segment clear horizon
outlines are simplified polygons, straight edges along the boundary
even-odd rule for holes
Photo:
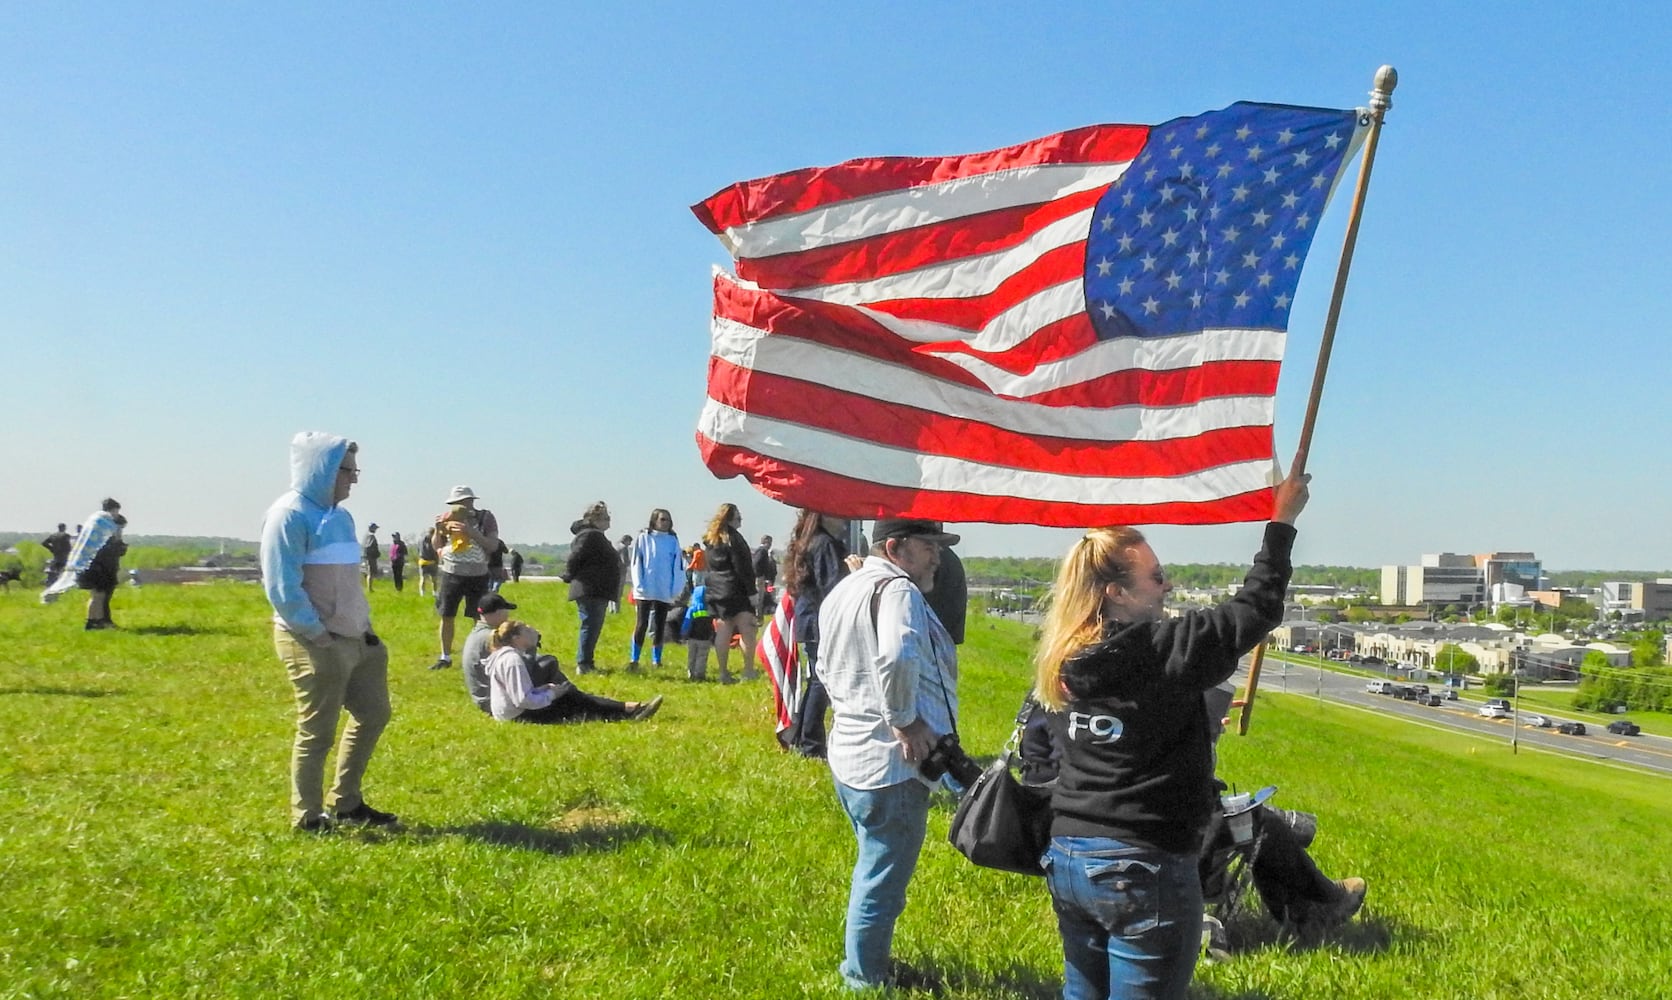
[[[688,207],[737,180],[860,156],[975,152],[1097,122],[1155,123],[1244,100],[1358,107],[1383,62],[1398,68],[1311,455],[1313,503],[1300,522],[1297,562],[1360,566],[1411,563],[1424,551],[1534,550],[1547,565],[1654,571],[1672,565],[1665,464],[1653,431],[1672,423],[1665,317],[1672,312],[1672,267],[1661,245],[1672,215],[1659,173],[1672,148],[1663,120],[1672,14],[1652,6],[1597,12],[1560,5],[1397,3],[1352,13],[1315,1],[1267,11],[1188,2],[1155,9],[1048,3],[960,13],[863,3],[797,10],[743,3],[715,12],[656,2],[630,16],[528,3],[387,10],[304,4],[268,9],[190,3],[141,8],[33,4],[0,9],[0,219],[0,345],[12,371],[0,523],[38,530],[83,519],[107,494],[122,500],[136,535],[256,536],[264,510],[287,486],[289,437],[306,428],[346,434],[360,443],[365,474],[348,504],[358,522],[420,530],[456,483],[473,485],[511,537],[567,540],[567,526],[592,500],[608,500],[620,531],[637,530],[653,507],[672,508],[682,538],[696,538],[720,502],[739,503],[747,536],[787,536],[794,512],[702,468],[692,436],[705,391],[710,269],[727,258]],[[1344,188],[1328,209],[1297,295],[1277,402],[1278,456],[1286,462],[1297,438],[1350,201]],[[1258,548],[1259,525],[1146,528],[1164,561],[1240,563]],[[960,524],[970,553],[1055,556],[1070,546],[1075,530]]]

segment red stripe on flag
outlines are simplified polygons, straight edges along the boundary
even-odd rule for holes
[[[955,384],[985,389],[984,385],[975,375],[948,361],[922,352],[918,345],[901,339],[874,320],[850,307],[808,300],[788,299],[764,291],[748,289],[719,277],[715,279],[714,315],[772,335],[788,336],[858,353]]]
[[[990,293],[961,297],[919,297],[867,302],[868,308],[904,319],[934,322],[973,332],[981,330],[997,315],[1045,289],[1068,282],[1079,282],[1083,274],[1085,246],[1082,242],[1054,248],[1003,281]]]
[[[1145,505],[1076,504],[1012,497],[891,487],[770,458],[748,450],[719,444],[699,434],[695,437],[706,465],[718,479],[744,475],[763,494],[789,504],[806,506],[838,516],[868,519],[905,516],[946,521],[1029,524],[1056,527],[1084,527],[1094,525],[1209,524],[1268,520],[1272,513],[1271,489],[1265,488],[1204,503],[1181,502]]]
[[[826,204],[1001,171],[1046,164],[1119,163],[1131,160],[1143,147],[1151,129],[1144,125],[1095,125],[1067,131],[1032,141],[981,153],[941,157],[889,157],[853,159],[833,166],[806,168],[729,185],[691,209],[706,227],[717,234],[736,226],[810,210]]]
[[[931,345],[932,350],[945,353],[954,352],[976,358],[1014,375],[1028,374],[1045,364],[1067,358],[1089,348],[1099,341],[1088,314],[1081,312],[1042,326],[1022,342],[1004,351],[985,351],[973,349],[963,342],[952,341]]]
[[[718,358],[710,358],[708,394],[711,399],[754,416],[824,429],[883,447],[960,459],[981,464],[1064,475],[1121,478],[1177,478],[1219,466],[1265,458],[1271,454],[1272,429],[1265,425],[1215,429],[1194,436],[1156,441],[1106,441],[1024,434],[980,422],[880,400],[809,381],[739,368]]]
[[[767,288],[782,290],[850,282],[897,274],[940,263],[1002,250],[1021,242],[1042,227],[1095,206],[1108,185],[1087,191],[1074,193],[1047,203],[1020,206],[956,218],[948,221],[822,247],[759,258],[737,258],[737,275]]]

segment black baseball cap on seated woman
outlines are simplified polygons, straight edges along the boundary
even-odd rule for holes
[[[873,539],[878,542],[888,539],[904,539],[910,537],[915,537],[946,546],[957,545],[961,540],[961,536],[943,531],[941,522],[919,519],[897,518],[884,518],[874,521]]]
[[[480,600],[477,609],[480,614],[485,614],[503,611],[515,610],[518,606],[497,593],[489,593]]]

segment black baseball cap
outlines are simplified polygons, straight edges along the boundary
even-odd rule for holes
[[[480,600],[477,610],[482,614],[515,610],[518,606],[497,593],[490,593]]]

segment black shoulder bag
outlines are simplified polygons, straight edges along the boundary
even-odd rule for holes
[[[1018,713],[1015,729],[1000,755],[965,792],[950,823],[949,841],[962,854],[976,865],[1020,874],[1040,876],[1044,874],[1040,861],[1049,843],[1052,817],[1050,790],[1023,785],[1017,781],[1010,768],[1017,759],[1024,727],[1034,705],[1031,690]]]

